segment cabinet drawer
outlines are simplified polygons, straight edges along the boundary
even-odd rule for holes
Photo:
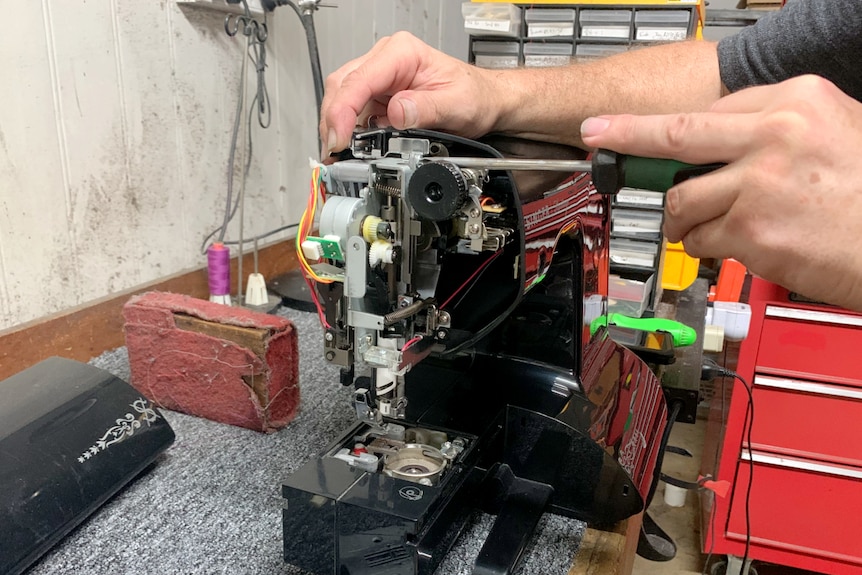
[[[776,451],[787,455],[829,460],[862,467],[862,389],[844,386],[759,375],[754,378],[754,391],[755,417],[752,435],[753,449],[758,450]]]
[[[750,501],[750,517],[752,541],[781,549],[862,565],[862,546],[858,543],[862,526],[862,469],[843,466],[822,464],[801,459],[745,452],[739,464],[738,477],[734,490],[728,526],[728,537],[740,541],[745,540],[745,493],[748,483],[748,457],[754,458],[754,476]]]
[[[767,370],[772,373],[829,381],[862,387],[862,364],[859,353],[862,348],[862,316],[836,311],[819,311],[768,305],[765,314],[756,361],[758,371]]]

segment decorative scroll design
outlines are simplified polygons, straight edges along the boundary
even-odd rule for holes
[[[112,445],[121,442],[130,437],[141,427],[142,423],[146,423],[148,427],[161,417],[155,410],[152,404],[144,398],[139,398],[129,405],[138,413],[128,412],[123,417],[116,420],[116,425],[111,427],[91,446],[80,455],[77,459],[79,463],[83,463],[105,450]]]

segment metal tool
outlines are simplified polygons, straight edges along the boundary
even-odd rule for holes
[[[646,158],[621,154],[608,150],[600,149],[595,152],[591,160],[524,159],[514,158],[445,157],[431,159],[446,162],[462,168],[514,170],[533,170],[587,172],[592,173],[594,185],[599,193],[611,195],[616,194],[622,187],[627,187],[664,192],[685,180],[711,172],[725,165],[720,163],[696,165],[669,159]]]

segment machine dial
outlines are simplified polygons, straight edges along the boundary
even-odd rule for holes
[[[456,166],[450,163],[442,161],[440,162],[429,162],[418,167],[413,174],[408,185],[407,198],[411,206],[421,219],[433,221],[442,221],[454,218],[464,204],[468,194],[468,183],[462,171]]]

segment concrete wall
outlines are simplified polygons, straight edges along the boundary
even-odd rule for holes
[[[0,0],[0,7],[14,16],[0,37],[0,158],[0,330],[206,263],[199,250],[205,235],[220,224],[225,203],[227,159],[237,99],[244,40],[228,37],[223,30],[223,14],[195,7],[179,6],[172,0]],[[273,106],[272,126],[267,130],[253,127],[254,152],[246,187],[245,236],[254,235],[299,220],[307,189],[307,158],[318,154],[314,97],[303,29],[290,7],[281,7],[270,22],[267,81]],[[448,0],[338,0],[339,7],[319,11],[317,29],[324,74],[369,49],[377,38],[405,28],[455,55],[466,58],[467,40],[463,32],[459,3]],[[254,79],[250,73],[248,93],[252,94]],[[235,224],[228,235],[236,239]]]

